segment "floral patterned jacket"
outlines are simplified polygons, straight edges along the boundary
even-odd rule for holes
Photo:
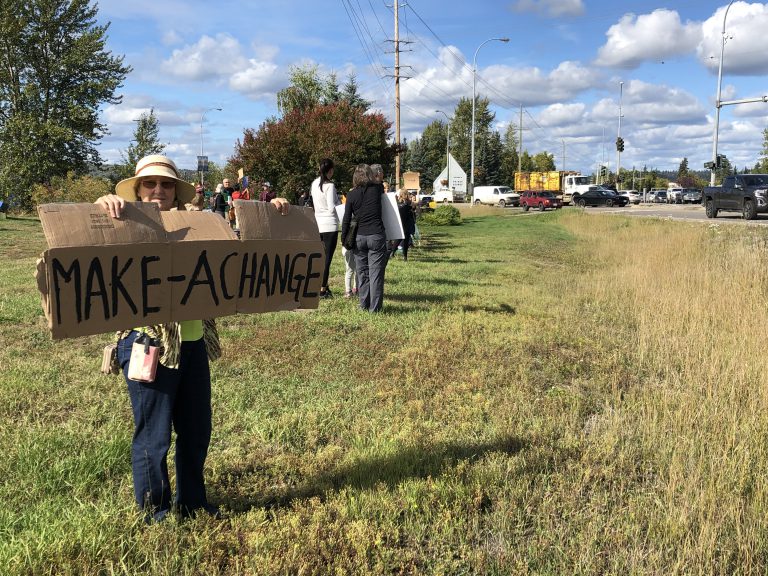
[[[177,321],[164,324],[150,326],[142,328],[150,337],[159,340],[161,344],[161,353],[159,362],[166,367],[172,369],[178,369],[181,345],[181,332],[180,325]],[[205,319],[203,323],[203,338],[209,361],[214,361],[221,357],[221,349],[219,337],[214,319]],[[111,368],[114,373],[120,373],[121,369],[117,362],[117,356],[113,355]],[[117,340],[127,337],[131,330],[126,330],[115,333]]]

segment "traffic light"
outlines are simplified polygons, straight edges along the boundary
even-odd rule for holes
[[[616,147],[617,151],[622,152],[624,151],[624,142],[623,138],[619,137],[616,140]]]
[[[722,168],[725,164],[726,160],[726,156],[721,154],[717,154],[716,159],[716,161],[715,165],[717,169]]]

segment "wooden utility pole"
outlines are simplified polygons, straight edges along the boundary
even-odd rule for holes
[[[523,143],[523,124],[522,126],[523,118],[523,108],[522,103],[520,107],[519,128],[519,143],[518,166],[518,172],[522,172],[522,165]]]
[[[395,172],[395,190],[400,190],[401,161],[399,147],[400,149],[400,67],[399,56],[400,52],[399,33],[399,15],[398,17],[399,0],[394,0],[394,43],[395,65],[394,69],[395,85],[395,142],[397,149]]]

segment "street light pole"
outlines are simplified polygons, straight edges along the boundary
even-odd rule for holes
[[[474,196],[474,176],[475,172],[474,168],[475,148],[475,126],[476,74],[477,69],[476,62],[477,55],[481,47],[487,43],[492,41],[509,42],[509,38],[503,37],[505,38],[491,38],[486,40],[479,45],[474,54],[473,61],[473,84],[472,107],[471,138],[471,156],[470,179],[470,193]]]
[[[446,117],[447,121],[447,142],[446,149],[447,173],[448,187],[452,192],[452,186],[450,176],[450,125],[451,119],[444,111],[440,110],[436,110],[436,112],[441,113]]]
[[[619,148],[618,143],[621,136],[622,107],[623,89],[623,81],[621,81],[620,84],[619,112],[618,124],[617,147],[617,155],[616,188],[617,192],[620,188],[620,163],[621,151]]]
[[[204,156],[203,139],[203,121],[206,113],[213,110],[222,111],[222,108],[211,107],[205,110],[201,113],[200,122],[200,157]],[[204,190],[204,172],[202,169],[200,172],[200,177],[201,185]]]
[[[718,82],[715,106],[716,112],[713,141],[713,148],[712,159],[713,165],[710,174],[710,186],[715,186],[715,175],[717,159],[719,122],[721,103],[721,91],[724,49],[726,38],[725,32],[726,20],[729,10],[734,0],[731,0],[724,13],[722,30],[721,35],[721,48],[720,59],[718,69]]]

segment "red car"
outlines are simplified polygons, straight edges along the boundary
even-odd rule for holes
[[[520,205],[524,211],[528,211],[531,208],[536,208],[541,211],[543,211],[548,208],[558,209],[562,207],[562,200],[551,193],[547,191],[524,191],[520,197]]]

